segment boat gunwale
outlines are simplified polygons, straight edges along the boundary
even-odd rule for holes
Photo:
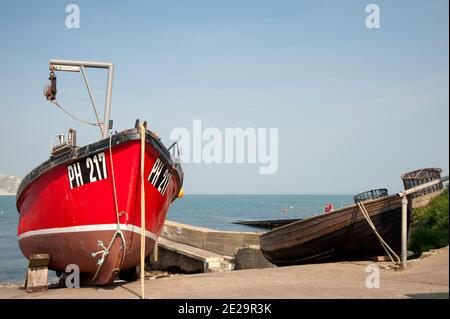
[[[296,227],[288,233],[278,233],[264,240],[261,235],[260,240],[260,247],[263,254],[269,261],[279,266],[291,265],[312,262],[319,262],[315,255],[310,256],[307,254],[299,258],[295,258],[289,257],[290,251],[310,247],[311,243],[317,243],[313,245],[325,245],[324,238],[329,242],[332,242],[331,246],[323,246],[326,247],[333,247],[332,251],[337,247],[344,247],[344,241],[349,240],[353,241],[355,240],[360,241],[371,236],[377,241],[374,233],[368,234],[370,227],[362,216],[362,214],[358,214],[359,218],[349,219],[349,215],[357,213],[356,209],[360,208],[355,205],[346,208],[353,208],[340,216],[339,220],[333,219],[330,221],[325,219],[314,224],[313,228],[322,228],[305,235],[302,231],[306,227]],[[372,212],[368,209],[374,224],[383,238],[393,238],[389,227],[400,227],[401,198],[393,194],[390,199],[388,205],[380,204],[378,199],[372,201],[374,206]],[[411,217],[411,210],[412,209],[408,208],[408,225]],[[389,226],[387,230],[385,227],[387,222]],[[396,251],[401,251],[397,246]],[[352,250],[354,248],[344,248]]]
[[[16,206],[18,205],[21,194],[35,181],[40,177],[56,167],[76,161],[87,157],[93,154],[109,148],[109,142],[110,138],[109,137],[86,145],[81,147],[77,147],[70,151],[50,158],[36,167],[25,176],[20,183],[16,196]],[[180,165],[172,161],[169,151],[162,142],[155,138],[151,132],[147,129],[146,134],[146,142],[150,143],[161,156],[164,163],[169,166],[169,167],[172,172],[176,172],[175,176],[177,177],[179,183],[178,191],[181,189],[183,181],[183,173]],[[111,138],[111,148],[127,142],[140,140],[139,130],[135,128],[125,130],[112,135]],[[20,212],[17,206],[18,211],[20,215]]]
[[[350,214],[353,215],[358,208],[357,204],[353,204],[353,205],[345,207],[330,213],[325,213],[307,218],[290,224],[279,227],[265,233],[260,236],[260,242],[261,248],[274,245],[270,243],[270,242],[280,237],[284,237],[283,243],[298,240],[298,236],[294,236],[294,238],[289,238],[292,233],[298,233],[298,231],[305,228],[318,227],[322,224],[338,219],[343,219],[336,222],[336,224],[340,224],[347,223],[351,216],[345,216]],[[364,202],[365,205],[373,206],[379,204],[384,201],[388,201],[389,210],[397,208],[400,206],[398,202],[401,200],[396,193],[387,197],[372,199]],[[381,206],[378,210],[384,210],[377,213],[378,214],[388,211]],[[323,230],[329,228],[328,226],[320,230]],[[394,203],[390,202],[395,199]]]
[[[294,246],[303,245],[309,242],[313,241],[322,237],[327,236],[345,229],[351,228],[352,234],[352,238],[360,234],[360,226],[354,226],[361,223],[364,225],[368,224],[362,216],[361,218],[352,220],[347,218],[340,221],[331,225],[327,225],[320,229],[306,235],[303,233],[301,237],[288,238],[281,242],[264,244],[264,243],[260,244],[262,251],[268,253],[283,249],[289,246]],[[384,214],[391,211],[400,209],[400,207],[393,207],[392,209],[388,210],[381,211],[371,216],[371,218],[375,218],[379,215]],[[379,221],[372,221],[377,229],[380,223]],[[390,216],[387,218],[391,219],[394,218]],[[313,236],[318,233],[320,236]],[[317,225],[323,225],[323,222]],[[365,232],[364,230],[361,234]],[[300,241],[299,239],[303,239]],[[273,238],[269,239],[272,240]]]
[[[312,256],[293,259],[281,259],[272,255],[276,252],[287,247],[282,247],[280,248],[276,248],[271,250],[267,249],[260,249],[266,258],[271,259],[270,261],[278,265],[288,265],[297,264],[295,262],[304,263],[312,259],[316,259],[316,255]],[[357,240],[361,238],[368,238],[367,231],[368,224],[362,220],[355,221],[352,225],[351,236],[351,240]],[[328,236],[332,237],[332,240],[343,240],[342,238],[345,227],[340,227],[330,232],[323,236],[317,237],[301,243],[296,244],[296,247],[302,246],[307,244],[316,240],[322,241],[324,236]],[[378,221],[374,221],[375,227],[380,226],[384,224],[384,222]],[[377,240],[374,233],[372,233],[373,239]],[[348,238],[348,234],[344,234],[345,238],[344,240]],[[393,221],[393,217],[390,217],[389,221]],[[387,238],[383,234],[382,235],[383,238]],[[330,242],[331,238],[326,239]],[[334,247],[331,251],[335,251]],[[400,221],[397,222],[400,224]],[[336,245],[339,246],[340,244]]]

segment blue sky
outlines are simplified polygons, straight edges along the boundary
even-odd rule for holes
[[[146,119],[167,144],[171,130],[176,127],[192,128],[193,119],[201,119],[203,127],[277,127],[279,131],[279,169],[275,175],[259,175],[256,164],[186,164],[186,193],[268,194],[273,193],[316,193],[351,194],[382,186],[394,192],[402,188],[400,174],[417,168],[438,166],[448,173],[449,159],[449,87],[448,0],[420,1],[257,1],[1,1],[0,6],[0,155],[0,173],[23,175],[48,158],[50,142],[53,136],[72,127],[77,128],[79,144],[94,141],[98,135],[98,130],[74,122],[47,102],[41,93],[48,76],[48,61],[52,58],[107,61],[115,62],[112,120],[116,130],[130,128],[136,118]],[[93,119],[88,97],[79,74],[60,74],[59,79],[59,100],[77,115]],[[379,4],[381,12],[381,29],[365,28],[365,7],[370,3]],[[80,29],[67,29],[65,8],[70,2],[80,6]],[[104,99],[104,81],[101,72],[88,71],[99,103]]]

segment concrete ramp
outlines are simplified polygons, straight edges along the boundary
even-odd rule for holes
[[[172,272],[193,273],[231,271],[237,269],[261,268],[274,267],[263,256],[258,246],[260,233],[252,232],[243,232],[221,231],[174,222],[167,219],[162,230],[158,242],[158,256],[157,261],[151,261],[152,269],[165,270]]]
[[[234,270],[234,263],[232,262],[232,258],[199,248],[160,237],[157,242],[158,246],[158,260],[152,263],[157,269],[188,273],[215,272]]]
[[[260,233],[252,232],[244,232],[222,231],[189,225],[166,220],[160,236],[176,242],[186,244],[190,246],[214,252],[221,255],[234,256],[235,251],[237,248],[241,248],[247,245],[258,245]]]

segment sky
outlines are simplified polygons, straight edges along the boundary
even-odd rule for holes
[[[448,175],[449,159],[449,4],[447,0],[350,1],[233,1],[0,1],[0,173],[23,176],[49,157],[51,139],[72,127],[77,129],[78,144],[87,144],[99,138],[98,129],[74,121],[45,100],[42,91],[47,82],[49,59],[88,60],[115,63],[111,118],[117,131],[133,127],[135,119],[147,120],[151,129],[158,132],[166,146],[173,128],[183,127],[192,131],[193,120],[201,120],[203,128],[214,127],[223,133],[226,128],[278,128],[278,169],[275,174],[261,175],[258,170],[259,164],[184,164],[186,194],[353,194],[384,186],[392,192],[402,190],[401,174],[422,167],[440,167]],[[83,118],[95,119],[80,73],[58,73],[58,100],[70,111]],[[98,70],[89,70],[88,74],[99,106],[104,102],[105,74]],[[380,29],[366,28],[366,6],[373,3],[380,7]],[[67,28],[65,22],[68,15],[64,10],[72,2],[80,7],[80,28]]]

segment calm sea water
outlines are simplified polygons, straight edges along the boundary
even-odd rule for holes
[[[19,248],[17,240],[17,236],[18,214],[15,205],[15,196],[0,196],[0,283],[23,281],[25,274],[27,263],[26,259],[23,256]]]
[[[353,203],[352,196],[348,195],[188,195],[173,204],[168,214],[168,219],[187,224],[222,230],[251,231],[263,231],[259,229],[242,225],[233,224],[232,221],[241,220],[281,219],[294,218],[303,218],[321,213],[326,203],[332,203],[336,209]],[[0,284],[23,282],[26,270],[27,263],[18,246],[17,235],[18,213],[15,206],[15,196],[0,196]]]

